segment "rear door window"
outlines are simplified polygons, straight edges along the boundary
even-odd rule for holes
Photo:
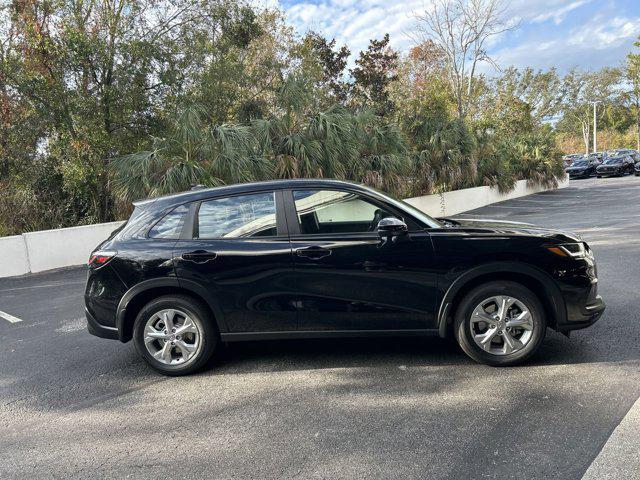
[[[259,193],[233,196],[203,201],[199,208],[197,224],[197,238],[207,239],[262,237],[277,237],[276,209],[275,192],[261,192]]]

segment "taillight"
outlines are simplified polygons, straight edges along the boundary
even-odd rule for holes
[[[113,251],[97,251],[92,253],[88,262],[88,266],[93,268],[97,268],[105,265],[116,256],[117,252]]]

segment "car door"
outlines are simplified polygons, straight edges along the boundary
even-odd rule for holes
[[[295,293],[292,289],[293,271],[293,260],[283,211],[281,191],[259,191],[202,200],[191,205],[191,219],[192,231],[181,238],[174,247],[174,264],[179,281],[191,281],[203,286],[209,293],[219,310],[216,314],[222,317],[217,319],[230,333],[249,332],[290,331],[296,329],[297,321]]]
[[[411,219],[404,217],[411,225],[409,234],[396,242],[381,242],[375,228],[380,219],[391,216],[401,217],[402,213],[381,201],[350,190],[314,188],[286,190],[287,219],[294,257],[300,313],[299,329],[305,331],[340,330],[401,330],[434,328],[434,317],[436,302],[436,276],[433,269],[433,249],[429,234],[419,229]]]
[[[634,170],[634,162],[632,157],[631,156],[627,156],[624,160],[625,164],[625,172],[631,174],[633,174]]]

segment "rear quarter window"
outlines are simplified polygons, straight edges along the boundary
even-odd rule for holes
[[[188,205],[182,205],[175,208],[167,214],[150,229],[148,236],[149,238],[170,239],[179,239],[185,221],[186,215],[189,209]]]

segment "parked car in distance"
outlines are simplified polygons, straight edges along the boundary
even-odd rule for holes
[[[567,154],[569,155],[565,155],[562,157],[563,163],[564,168],[571,166],[573,162],[583,157],[583,155],[581,154]]]
[[[570,179],[588,178],[596,174],[596,169],[599,164],[596,160],[581,159],[573,162],[571,166],[565,169],[565,172],[569,175]]]
[[[588,155],[588,159],[593,162],[600,164],[609,157],[608,156],[605,152],[595,152],[597,153],[592,153]]]
[[[600,165],[596,169],[596,174],[598,178],[609,176],[622,176],[626,174],[632,174],[634,170],[634,163],[631,157],[627,155],[617,156],[608,158]]]
[[[635,150],[631,149],[617,149],[612,152],[611,156],[620,156],[636,154],[639,153]]]
[[[85,297],[88,330],[96,336],[134,343],[139,354],[156,370],[168,375],[188,374],[203,367],[223,342],[269,339],[329,338],[359,336],[428,335],[453,336],[467,355],[478,362],[499,366],[515,365],[536,353],[549,327],[563,333],[591,326],[606,308],[598,292],[596,264],[590,247],[577,235],[521,223],[471,219],[434,219],[414,207],[365,186],[334,180],[283,180],[203,189],[135,202],[132,216],[90,255]]]
[[[635,175],[636,176],[640,176],[640,161],[639,161],[635,163],[634,171]]]

